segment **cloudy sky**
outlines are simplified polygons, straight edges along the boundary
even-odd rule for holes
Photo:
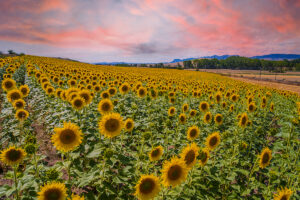
[[[0,51],[4,52],[11,49],[17,52],[45,56],[54,56],[67,57],[87,62],[110,61],[143,62],[151,62],[170,61],[176,58],[196,57],[212,55],[235,54],[249,56],[273,53],[300,53],[300,0],[0,0]]]

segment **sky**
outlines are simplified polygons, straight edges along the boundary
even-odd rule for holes
[[[300,0],[0,0],[0,51],[5,52],[10,49],[20,53],[43,56],[60,57],[66,57],[86,62],[113,62],[117,61],[134,62],[166,62],[178,58],[196,57],[227,54],[232,55],[250,56],[274,53],[300,53]]]

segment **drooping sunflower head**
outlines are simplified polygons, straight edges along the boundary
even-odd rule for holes
[[[38,200],[65,200],[67,197],[67,190],[65,186],[66,185],[62,183],[52,182],[53,183],[49,183],[41,187],[40,192],[38,192]]]
[[[182,160],[184,160],[185,163],[187,168],[192,168],[196,163],[197,157],[199,153],[198,154],[199,148],[195,143],[190,144],[192,145],[187,145],[183,150],[180,156]]]
[[[248,111],[250,112],[254,112],[256,110],[256,106],[254,102],[252,102],[248,104]]]
[[[24,100],[22,99],[17,99],[19,100],[15,100],[13,103],[13,106],[16,110],[21,109],[23,109],[24,108],[26,104]]]
[[[16,83],[13,79],[9,78],[7,78],[3,80],[2,83],[2,89],[7,92],[15,88],[16,88]]]
[[[204,166],[207,162],[210,156],[209,151],[209,149],[205,148],[201,149],[201,150],[199,154],[199,161],[201,166]]]
[[[191,128],[190,126],[187,132],[187,136],[188,140],[192,141],[194,140],[199,136],[200,132],[199,128],[196,126],[192,126]]]
[[[110,99],[104,99],[100,101],[98,105],[98,111],[103,115],[107,114],[111,112],[113,110],[114,106]]]
[[[180,184],[184,181],[185,181],[187,176],[188,170],[184,161],[184,160],[181,159],[176,157],[174,157],[170,160],[172,161],[168,161],[163,164],[162,173],[162,184],[167,187],[170,186],[174,187]]]
[[[221,138],[219,132],[215,132],[211,134],[206,138],[206,147],[210,150],[214,150],[220,143]]]
[[[216,124],[219,125],[221,125],[223,122],[223,118],[222,114],[216,114],[214,119]]]
[[[189,105],[187,104],[183,104],[182,108],[182,112],[187,112],[189,108]]]
[[[147,89],[141,86],[141,88],[140,86],[138,90],[137,91],[137,95],[141,98],[145,97],[147,94]]]
[[[211,112],[206,112],[203,118],[204,122],[208,124],[212,121],[212,116]]]
[[[100,96],[101,96],[102,99],[105,99],[110,98],[110,95],[108,91],[103,91]]]
[[[185,124],[186,122],[187,117],[186,116],[184,113],[181,113],[179,116],[179,121],[181,124]]]
[[[160,191],[160,185],[159,178],[153,175],[142,175],[139,180],[136,186],[135,185],[136,190],[135,195],[138,199],[145,200],[153,199],[156,195],[157,196]]]
[[[82,135],[83,135],[80,129],[77,125],[74,124],[69,122],[65,122],[63,128],[55,128],[54,130],[55,134],[52,135],[51,140],[57,150],[64,152],[67,152],[72,151],[79,146],[82,142]]]
[[[243,128],[245,128],[247,125],[248,121],[248,117],[247,113],[243,113],[239,119],[239,126]]]
[[[73,108],[77,110],[81,110],[85,105],[85,100],[82,98],[78,96],[76,96],[71,102]]]
[[[125,83],[122,84],[119,88],[120,93],[124,95],[124,94],[128,93],[130,89],[130,85],[129,84],[125,82]]]
[[[28,111],[27,111],[23,109],[19,109],[16,111],[15,118],[19,120],[19,121],[23,121],[27,119],[29,115]]]
[[[112,138],[120,134],[123,127],[124,127],[124,123],[122,117],[117,113],[109,113],[111,114],[104,115],[99,122],[100,133],[106,137],[111,138]]]
[[[10,90],[7,94],[7,97],[8,101],[12,103],[13,102],[16,100],[21,99],[23,96],[21,92],[17,89],[12,89],[14,90]]]
[[[28,86],[29,85],[23,85],[19,87],[19,89],[21,92],[23,96],[23,97],[27,97],[30,91],[30,90]]]
[[[176,110],[175,107],[170,107],[168,110],[168,116],[174,116],[176,114]]]
[[[193,109],[191,110],[190,111],[189,116],[192,117],[196,116],[197,112],[197,111]]]
[[[150,162],[151,161],[156,161],[160,159],[163,154],[163,150],[162,146],[156,146],[158,147],[152,148],[152,149],[149,153]]]
[[[26,155],[26,153],[23,149],[12,146],[13,147],[10,147],[1,151],[0,158],[1,161],[6,164],[11,166],[16,165],[22,162]]]
[[[271,155],[272,151],[267,147],[265,148],[264,148],[260,155],[260,168],[264,168],[270,164],[270,161],[272,157],[272,153]]]
[[[82,90],[78,93],[80,97],[84,99],[85,106],[86,105],[87,105],[91,103],[92,99],[91,92],[89,90],[83,89],[85,90]]]
[[[274,194],[274,200],[289,200],[291,196],[293,193],[294,192],[290,189],[286,188],[280,188],[282,189],[277,189],[277,193]]]
[[[134,121],[130,118],[129,118],[123,123],[125,124],[124,127],[126,131],[131,132],[133,130],[134,126]]]
[[[204,101],[205,102],[201,102],[199,106],[199,108],[201,112],[205,112],[209,110],[209,104],[208,103]]]

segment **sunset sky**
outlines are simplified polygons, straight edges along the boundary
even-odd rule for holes
[[[176,58],[196,57],[213,55],[234,54],[249,56],[273,53],[300,53],[300,0],[0,0],[0,51],[5,52],[10,49],[32,55],[67,57],[86,62],[118,61],[133,62],[153,62],[170,61]]]

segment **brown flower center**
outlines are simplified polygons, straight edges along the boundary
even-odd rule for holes
[[[147,178],[143,180],[140,185],[139,188],[141,192],[141,193],[146,194],[148,194],[152,192],[155,187],[155,183],[152,179],[148,178]]]
[[[73,142],[75,140],[76,136],[76,135],[73,130],[67,129],[66,129],[62,131],[60,135],[60,141],[64,144],[69,144]]]
[[[106,121],[105,124],[105,129],[110,132],[114,132],[115,131],[119,128],[120,124],[118,120],[116,119],[110,119]]]
[[[172,180],[173,181],[174,181],[180,178],[182,173],[182,169],[181,166],[177,165],[173,165],[175,166],[171,166],[168,172],[168,179]]]

